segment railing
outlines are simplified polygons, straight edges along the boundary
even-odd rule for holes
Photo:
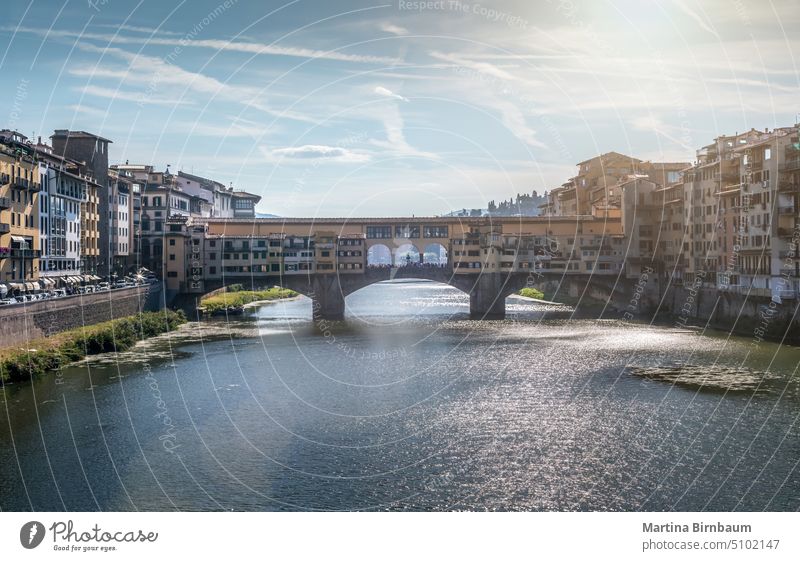
[[[11,208],[11,199],[7,197],[0,197],[0,209],[6,209]]]
[[[779,207],[778,208],[778,213],[781,214],[794,214],[795,210],[794,206],[781,206]]]
[[[7,223],[0,223],[0,234],[5,234],[10,232],[10,225]],[[9,207],[4,207],[7,208]]]

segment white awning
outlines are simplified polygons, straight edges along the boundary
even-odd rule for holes
[[[0,295],[4,296],[3,297],[8,293],[9,289],[9,287],[4,284],[0,284]]]
[[[39,289],[41,287],[36,286],[35,283],[31,282],[29,282],[25,283],[26,286],[29,291],[34,291]]]
[[[14,290],[16,290],[25,291],[26,289],[23,283],[9,283],[10,288]]]

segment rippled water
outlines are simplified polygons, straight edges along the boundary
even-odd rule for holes
[[[348,321],[329,325],[312,323],[310,302],[305,298],[253,308],[251,315],[184,327],[179,333],[147,342],[128,353],[95,359],[34,383],[8,386],[0,397],[0,506],[4,510],[208,510],[338,509],[639,510],[795,510],[800,508],[800,385],[796,374],[800,349],[697,331],[571,317],[571,309],[509,298],[507,321],[469,322],[467,297],[451,288],[430,283],[406,282],[374,285],[347,298]]]

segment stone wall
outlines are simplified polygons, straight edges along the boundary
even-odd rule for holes
[[[66,330],[132,315],[145,310],[155,310],[161,307],[161,284],[155,284],[90,294],[70,296],[56,299],[0,307],[0,348],[24,345],[33,340],[49,336]]]
[[[796,299],[784,299],[780,302],[776,302],[767,297],[746,295],[717,290],[713,288],[694,288],[690,286],[671,287],[667,292],[661,311],[668,314],[671,320],[680,325],[692,325],[717,329],[757,340],[768,340],[800,346],[800,314],[797,309],[800,304]]]

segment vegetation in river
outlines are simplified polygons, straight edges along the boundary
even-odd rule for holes
[[[259,301],[268,301],[296,297],[298,294],[294,291],[287,289],[276,287],[264,290],[253,291],[241,290],[241,285],[231,285],[225,292],[204,298],[199,306],[207,312],[212,313],[233,308],[240,308],[246,304]]]
[[[187,320],[182,311],[165,310],[156,312],[145,312],[135,315],[62,332],[48,338],[32,341],[23,348],[11,348],[0,351],[0,383],[22,381],[54,371],[87,356],[110,352],[120,352],[131,348],[139,341],[174,330]]]
[[[544,293],[536,288],[522,288],[518,293],[519,295],[530,298],[539,299],[544,299]]]

